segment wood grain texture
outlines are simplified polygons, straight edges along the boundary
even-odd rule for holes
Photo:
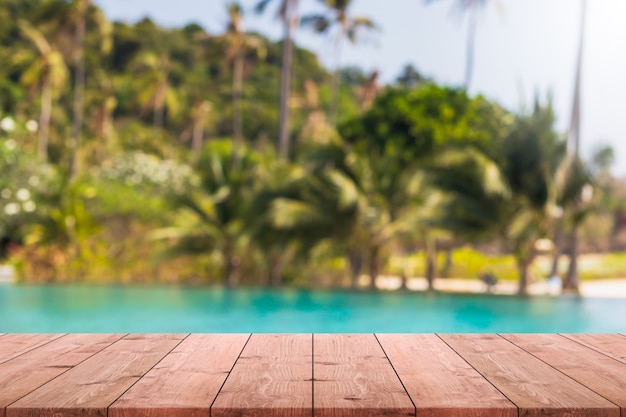
[[[575,341],[581,344],[596,350],[621,362],[626,363],[626,338],[624,335],[616,334],[564,334],[563,336]]]
[[[121,339],[53,380],[32,392],[6,408],[6,417],[41,417],[106,416],[108,406],[146,373],[168,353],[180,343],[179,339],[152,335],[144,337],[134,334],[130,339]]]
[[[207,417],[210,411],[210,407],[248,339],[250,334],[201,335],[194,334],[189,336],[109,408],[109,417]]]
[[[439,336],[479,372],[520,408],[520,416],[619,417],[621,412],[618,407],[577,382],[501,337],[497,335],[480,335],[476,334],[458,335],[447,334]]]
[[[51,341],[57,339],[64,334],[7,334],[2,337],[0,345],[0,363],[3,363]]]
[[[124,335],[100,334],[73,334],[63,336],[0,365],[0,412],[0,416],[4,415],[6,406],[12,403],[76,365],[120,339]]]
[[[416,415],[427,417],[476,417],[488,415],[494,417],[518,417],[518,408],[496,389],[436,335],[430,334],[411,335],[377,334],[377,338],[416,407]]]
[[[512,335],[501,335],[513,343],[530,353],[619,406],[626,412],[626,364],[561,336],[552,334],[526,335]]]
[[[258,417],[280,417],[284,416],[295,417],[310,417],[312,408],[312,334],[267,335],[253,334],[249,340],[211,408],[211,417],[231,417],[235,416]]]
[[[314,413],[315,417],[372,416],[415,416],[415,408],[374,335],[370,334],[352,334],[348,335],[330,334],[314,334]]]

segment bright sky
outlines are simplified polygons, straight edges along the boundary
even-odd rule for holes
[[[536,93],[542,100],[551,92],[557,116],[557,127],[564,132],[569,123],[574,85],[575,68],[581,11],[581,0],[492,0],[481,14],[477,31],[474,73],[470,94],[481,93],[513,111],[531,108]],[[381,29],[371,42],[358,46],[343,46],[341,65],[355,64],[366,70],[378,69],[385,81],[393,81],[406,63],[412,63],[423,73],[444,84],[461,85],[464,76],[467,21],[451,11],[455,0],[441,0],[427,7],[422,0],[353,0],[352,14],[370,17]],[[602,144],[611,144],[616,152],[615,175],[626,176],[626,142],[624,132],[626,89],[626,0],[588,0],[582,90],[582,148],[584,155],[589,155],[594,148]],[[132,22],[147,15],[160,24],[171,26],[181,26],[191,21],[197,22],[213,33],[224,31],[227,19],[223,0],[95,0],[109,18]],[[297,43],[316,52],[327,66],[332,67],[335,63],[330,41],[301,30],[297,36]],[[265,17],[256,17],[251,12],[245,22],[247,30],[257,30],[276,40],[282,35],[280,23],[273,18],[276,8],[271,8]],[[318,1],[300,0],[302,7],[315,7],[319,10]],[[240,0],[244,7],[251,9],[257,0]]]

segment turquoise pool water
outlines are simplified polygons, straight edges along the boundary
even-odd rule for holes
[[[626,299],[522,298],[482,295],[456,295],[413,293],[367,293],[287,290],[275,291],[248,289],[232,291],[218,288],[69,286],[24,286],[0,285],[0,332],[327,332],[626,332]]]

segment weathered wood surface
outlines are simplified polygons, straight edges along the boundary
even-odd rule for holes
[[[602,353],[622,362],[626,363],[626,336],[619,334],[565,334],[564,336],[579,343]]]
[[[0,344],[0,363],[3,363],[11,359],[19,356],[25,353],[49,342],[62,336],[61,334],[10,334],[8,335],[3,335]]]
[[[180,343],[180,339],[157,335],[138,336],[134,335],[119,340],[83,362],[79,366],[73,367],[58,377],[15,402],[6,409],[6,417],[12,417],[102,416],[106,416],[108,407],[121,395]]]
[[[284,416],[297,417],[388,416],[467,417],[482,416],[607,416],[626,417],[626,335],[552,335],[513,334],[493,335],[288,334],[278,335],[200,334],[138,335],[134,334],[48,335],[0,334],[0,417],[27,416],[177,417]]]
[[[249,334],[215,335],[204,335],[189,336],[109,408],[109,417],[126,417],[139,416],[148,417],[207,416],[211,406],[249,337]]]
[[[34,387],[38,387],[50,381],[121,338],[124,335],[93,334],[95,335],[65,335],[35,349],[29,351],[7,362],[0,364],[0,416],[4,416],[4,411],[7,405],[11,404],[32,391]]]
[[[602,396],[622,408],[622,412],[626,411],[626,364],[559,335],[539,334],[532,337],[516,335],[502,335],[507,339],[521,348],[540,359],[561,372],[596,392],[602,392]]]
[[[316,417],[333,416],[408,416],[415,415],[415,408],[374,335],[370,334],[315,334],[314,339],[314,413]]]
[[[516,404],[520,411],[520,416],[569,416],[592,417],[620,417],[619,407],[525,351],[498,335],[451,335],[441,335],[443,340],[508,398]],[[532,340],[532,334],[523,336]],[[577,358],[569,358],[575,363]]]
[[[402,335],[378,334],[377,338],[389,359],[417,409],[417,415],[428,417],[476,417],[488,415],[495,417],[517,417],[518,413],[517,407],[509,401],[506,397],[449,347],[436,335]]]
[[[290,335],[252,335],[241,354],[213,405],[211,412],[211,417],[258,416],[268,416],[311,417],[311,410],[313,385],[312,378],[312,334],[292,334]]]

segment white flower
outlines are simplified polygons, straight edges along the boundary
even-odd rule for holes
[[[11,197],[12,193],[10,189],[6,188],[0,192],[0,196],[5,199],[9,199]]]
[[[30,200],[28,201],[27,201],[22,204],[22,209],[23,207],[24,211],[29,213],[34,212],[36,208],[36,204],[31,200]]]
[[[21,209],[20,205],[16,203],[10,203],[5,206],[4,210],[7,215],[14,215],[19,213]]]
[[[590,202],[593,198],[594,190],[592,185],[590,184],[585,184],[582,189],[581,192],[581,200],[586,203]]]
[[[40,182],[39,178],[35,176],[31,176],[28,181],[29,185],[30,185],[33,187],[37,187],[40,183]]]
[[[37,131],[39,127],[38,122],[34,120],[28,120],[25,125],[27,130],[32,133],[37,132]]]
[[[7,139],[4,144],[7,149],[9,150],[13,150],[16,148],[17,144],[14,139]]]
[[[27,189],[21,188],[16,192],[16,198],[21,201],[26,201],[30,199],[30,193]]]
[[[0,128],[5,131],[10,132],[14,130],[15,128],[15,121],[10,117],[8,116],[0,120]]]

